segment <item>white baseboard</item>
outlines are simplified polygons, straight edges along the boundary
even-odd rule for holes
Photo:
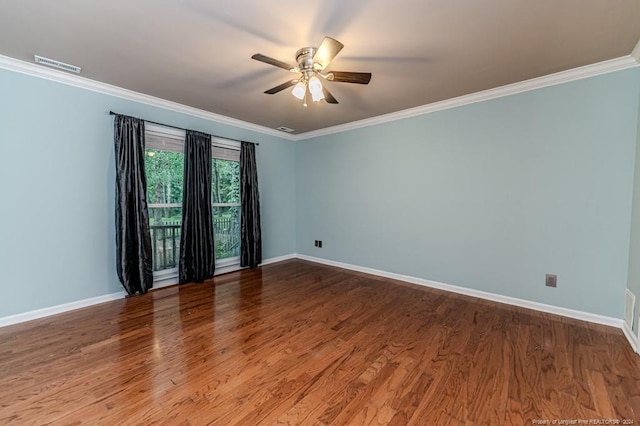
[[[488,300],[521,307],[543,312],[609,326],[618,328],[622,328],[624,320],[575,310],[516,298],[482,291],[424,279],[350,264],[299,254],[295,256],[300,259],[323,264],[365,273],[415,284]]]
[[[638,345],[638,337],[634,334],[632,330],[626,322],[624,322],[622,328],[622,330],[629,343],[633,349],[636,353],[640,353],[640,349]]]
[[[78,309],[123,298],[127,294],[123,291],[119,292],[95,297],[39,309],[0,318],[0,327],[6,326],[28,321]],[[168,286],[178,284],[178,280],[177,276],[171,276],[154,284],[153,290]],[[296,254],[289,254],[283,256],[275,257],[264,260],[261,265],[265,265],[295,258]],[[215,272],[223,273],[232,271],[237,269],[220,268]],[[240,268],[235,265],[227,268]]]
[[[30,311],[13,315],[0,318],[0,327],[6,326],[41,318],[78,309],[115,300],[121,299],[125,297],[125,291],[94,297],[58,305]]]
[[[270,264],[279,262],[283,261],[297,258],[297,255],[294,253],[290,254],[289,254],[277,257],[266,259],[260,264],[260,266],[264,266]]]
[[[478,298],[535,310],[613,327],[621,328],[634,350],[638,353],[638,340],[623,319],[619,319],[570,309],[487,292],[390,272],[350,264],[299,254],[294,253],[266,259],[260,264],[262,266],[296,258],[313,262],[383,277],[443,290]],[[125,295],[124,291],[35,310],[0,318],[0,327],[6,326],[49,316],[93,305],[123,298]]]

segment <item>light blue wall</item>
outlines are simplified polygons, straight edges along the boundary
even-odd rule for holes
[[[633,69],[568,83],[421,116],[298,142],[296,147],[297,213],[297,252],[328,259],[622,319],[627,274],[638,107],[638,71]],[[544,286],[545,273],[558,274],[558,288]],[[312,244],[315,239],[324,240],[321,250]]]
[[[122,291],[115,269],[114,216],[114,154],[111,110],[169,124],[203,131],[217,135],[260,142],[257,154],[261,195],[264,259],[295,252],[295,146],[293,142],[153,107],[0,69],[0,180],[2,187],[0,214],[0,317]]]
[[[638,314],[640,307],[640,93],[635,86],[630,88],[630,90],[636,89],[638,100],[637,133],[637,138],[635,158],[635,169],[632,216],[631,237],[629,256],[628,289],[636,296],[636,302],[634,320],[634,329],[637,333],[638,327]],[[640,70],[636,72],[638,81],[640,79]]]
[[[640,298],[640,264],[634,261],[640,253],[640,207],[634,210],[632,231],[632,200],[640,206],[640,172],[635,174],[635,199],[633,195],[635,144],[640,145],[640,70],[633,69],[413,118],[294,143],[290,141],[0,69],[0,180],[3,186],[0,214],[0,292],[0,317],[121,291],[114,267],[114,169],[111,110],[227,137],[259,141],[258,162],[260,176],[265,259],[295,252],[619,318],[623,316],[623,293],[626,285]],[[544,273],[558,274],[557,289],[544,288]],[[314,239],[323,239],[323,249],[313,248]]]

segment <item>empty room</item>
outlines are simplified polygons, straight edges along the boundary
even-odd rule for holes
[[[493,1],[234,1],[128,2],[8,0],[0,2],[0,180],[3,184],[0,229],[0,424],[179,425],[431,425],[638,424],[640,409],[640,0]]]

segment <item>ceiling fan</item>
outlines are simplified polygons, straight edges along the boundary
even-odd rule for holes
[[[329,64],[345,45],[330,37],[325,37],[319,47],[307,47],[299,49],[296,54],[296,60],[297,66],[292,66],[287,63],[259,54],[254,54],[251,58],[295,73],[300,73],[299,77],[272,88],[264,92],[271,95],[293,86],[292,94],[304,102],[305,107],[308,92],[311,96],[314,103],[323,99],[329,104],[338,104],[337,100],[322,84],[320,79],[337,82],[364,84],[368,84],[371,79],[372,73],[335,71],[325,71]]]

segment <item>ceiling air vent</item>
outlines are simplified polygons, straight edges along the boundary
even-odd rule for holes
[[[282,131],[290,133],[295,131],[294,130],[294,129],[289,128],[284,126],[281,126],[276,128],[276,129]]]
[[[35,61],[36,63],[71,72],[79,74],[81,70],[81,67],[64,63],[59,61],[35,55],[34,54]]]

